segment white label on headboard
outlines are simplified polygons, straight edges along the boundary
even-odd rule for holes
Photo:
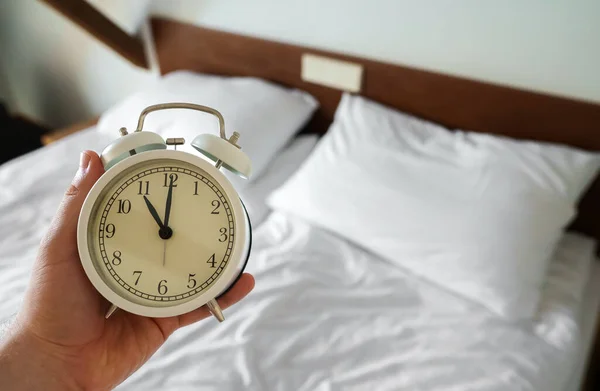
[[[302,61],[301,74],[302,80],[354,93],[360,92],[362,79],[363,69],[362,65],[321,56],[310,54],[302,54]]]

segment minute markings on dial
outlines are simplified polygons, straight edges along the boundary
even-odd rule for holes
[[[100,250],[104,263],[110,274],[123,288],[136,295],[149,300],[160,301],[173,301],[192,296],[202,291],[212,284],[224,269],[231,255],[233,245],[234,225],[232,211],[230,206],[222,191],[211,182],[211,180],[192,170],[186,169],[179,167],[160,167],[145,170],[136,174],[123,183],[110,198],[104,208],[100,223],[100,231],[99,240]],[[127,281],[120,277],[118,273],[119,267],[113,268],[109,261],[107,263],[107,250],[104,241],[105,232],[104,228],[107,223],[108,213],[118,197],[131,183],[148,175],[176,171],[179,175],[186,174],[197,179],[211,189],[215,196],[220,202],[225,214],[224,218],[228,221],[230,238],[226,243],[222,243],[228,247],[223,248],[225,252],[220,260],[216,260],[216,267],[211,269],[213,272],[204,282],[198,281],[194,288],[184,293],[171,295],[165,294],[163,297],[161,294],[164,289],[154,294],[139,291],[130,286]],[[187,273],[182,278],[188,284]],[[206,262],[206,258],[196,260],[199,262]],[[193,187],[189,189],[191,194],[196,191]],[[131,280],[131,276],[124,276],[127,280]],[[136,188],[136,194],[140,190]],[[209,213],[214,208],[210,208]],[[124,231],[120,234],[125,234]]]

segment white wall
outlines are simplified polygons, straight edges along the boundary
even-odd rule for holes
[[[321,48],[468,77],[600,102],[600,0],[443,0],[431,1],[409,0],[316,0],[290,1],[266,0],[208,0],[200,1],[188,0],[172,2],[159,0],[153,3],[153,12],[221,29]]]
[[[465,0],[410,1],[406,0],[316,0],[291,1],[270,0],[92,0],[128,31],[137,31],[147,11],[210,27],[346,53],[555,94],[600,102],[600,0],[509,0],[497,1]],[[152,73],[135,68],[41,3],[33,0],[2,0],[0,7],[0,50],[7,87],[0,89],[0,94],[11,99],[13,107],[55,126],[62,125],[100,113],[120,98],[135,90],[154,77]]]
[[[89,118],[103,111],[121,97],[134,91],[147,80],[152,77],[150,73],[134,67],[49,7],[37,0],[2,0],[0,6],[0,47],[2,72],[4,76],[5,88],[0,89],[1,97],[9,102],[9,108],[13,111],[19,111],[50,126],[58,127]],[[130,7],[133,3],[116,0],[101,0],[100,5],[108,9],[118,24],[130,31],[134,31],[145,17],[149,3],[145,0],[136,0],[136,7]]]

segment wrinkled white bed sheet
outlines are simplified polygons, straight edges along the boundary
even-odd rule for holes
[[[578,309],[573,308],[569,295],[556,294],[539,315],[536,325],[508,325],[483,308],[412,278],[395,267],[330,234],[275,212],[255,233],[254,247],[248,270],[256,276],[256,290],[240,304],[226,311],[227,322],[220,324],[210,320],[177,332],[148,364],[122,385],[119,390],[442,390],[564,390],[576,364],[580,337]]]

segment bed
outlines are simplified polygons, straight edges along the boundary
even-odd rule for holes
[[[592,275],[586,287],[585,302],[580,311],[572,311],[568,297],[558,300],[539,314],[534,331],[509,325],[477,306],[412,277],[357,246],[328,232],[281,213],[274,212],[255,229],[254,254],[248,269],[260,283],[246,300],[227,313],[228,319],[223,325],[208,321],[177,331],[145,366],[118,388],[122,390],[271,389],[287,390],[352,389],[479,389],[578,390],[587,364],[587,353],[592,344],[600,295],[600,265],[593,266]],[[28,179],[15,188],[4,191],[1,213],[5,228],[2,233],[2,258],[0,273],[5,299],[1,304],[0,313],[4,317],[16,312],[25,289],[38,242],[71,178],[78,151],[85,148],[100,149],[111,138],[92,127],[9,163],[0,170],[0,181],[4,186],[15,174]],[[56,165],[43,165],[48,158]]]
[[[195,390],[199,389],[322,390],[557,390],[595,389],[598,357],[597,340],[598,308],[600,304],[600,262],[591,262],[581,305],[575,308],[568,295],[559,295],[560,277],[576,266],[573,254],[550,266],[558,284],[546,286],[541,307],[532,325],[510,324],[473,303],[456,296],[391,265],[370,252],[326,230],[276,210],[254,229],[253,253],[247,269],[256,276],[257,287],[249,297],[227,312],[226,323],[202,322],[176,332],[150,361],[117,389],[124,390]],[[151,21],[162,74],[182,70],[227,76],[253,76],[306,91],[316,97],[321,106],[302,132],[323,134],[331,123],[342,92],[301,80],[301,56],[308,52],[362,64],[365,73],[360,95],[446,126],[519,138],[557,142],[591,150],[600,150],[600,105],[538,94],[305,48],[219,32],[164,19]],[[100,149],[112,139],[92,126],[0,167],[1,204],[0,283],[5,300],[0,303],[0,320],[17,311],[38,243],[74,171],[72,165],[81,149]],[[573,243],[600,239],[600,185],[597,179],[580,202],[578,216],[563,240]],[[16,175],[21,179],[16,187],[7,186]]]

